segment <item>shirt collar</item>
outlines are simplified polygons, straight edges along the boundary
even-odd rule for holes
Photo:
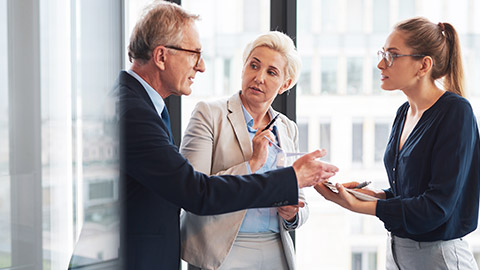
[[[142,78],[136,73],[132,70],[131,69],[126,72],[128,73],[139,81],[142,85],[146,91],[150,98],[158,114],[160,115],[163,110],[165,106],[165,103],[161,96]]]
[[[242,103],[242,108],[246,124],[249,131],[255,133],[257,129],[253,129],[254,122],[253,118],[246,109]],[[272,120],[274,116],[274,112],[272,108],[269,108],[270,119],[271,118]],[[276,129],[276,124],[275,122],[272,128]]]

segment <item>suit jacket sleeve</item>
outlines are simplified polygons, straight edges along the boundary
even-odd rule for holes
[[[170,202],[196,214],[203,215],[221,214],[246,208],[279,206],[298,203],[298,188],[294,170],[290,167],[262,174],[237,176],[209,176],[195,171],[185,158],[178,151],[177,147],[171,144],[166,128],[157,112],[134,88],[125,85],[121,85],[119,117],[121,129],[122,170],[130,177],[136,180],[153,192]]]

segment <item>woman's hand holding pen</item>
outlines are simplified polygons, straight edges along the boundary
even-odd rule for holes
[[[378,190],[372,189],[368,187],[363,187],[359,188],[358,186],[362,184],[362,183],[357,182],[353,181],[354,182],[342,183],[343,187],[351,189],[356,189],[354,190],[380,199],[385,199],[386,197],[385,192],[382,190]]]
[[[261,130],[259,129],[252,140],[252,156],[249,161],[249,165],[252,173],[256,172],[259,169],[264,165],[267,159],[268,155],[268,147],[269,143],[265,136],[274,141],[275,139],[273,133],[269,130]]]

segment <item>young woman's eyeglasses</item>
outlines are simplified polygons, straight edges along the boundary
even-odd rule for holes
[[[393,64],[394,58],[402,57],[406,56],[419,57],[423,57],[427,55],[419,54],[395,54],[388,51],[379,50],[377,53],[378,59],[379,61],[383,59],[388,67],[391,67]]]
[[[196,60],[195,67],[199,67],[198,66],[200,62],[202,52],[200,51],[186,49],[174,46],[164,46],[167,48],[180,51],[188,52],[196,54]]]

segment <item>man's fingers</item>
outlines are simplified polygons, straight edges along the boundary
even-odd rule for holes
[[[309,159],[315,159],[320,158],[326,155],[327,153],[328,152],[324,149],[318,149],[305,155],[302,157],[307,157]]]

